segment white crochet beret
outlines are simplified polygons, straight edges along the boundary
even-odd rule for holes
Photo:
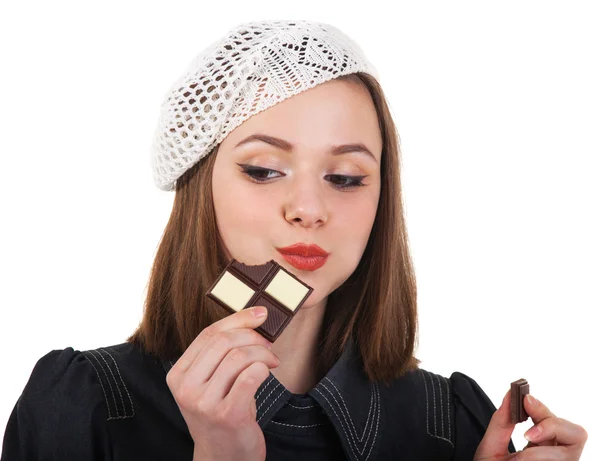
[[[379,80],[377,71],[364,55],[362,50],[353,40],[338,29],[325,23],[305,20],[265,20],[244,23],[232,29],[223,37],[216,41],[194,58],[183,75],[174,83],[164,97],[151,149],[151,159],[154,182],[161,190],[170,191],[175,189],[176,180],[221,142],[227,135],[248,118],[294,95],[339,76],[364,71]]]

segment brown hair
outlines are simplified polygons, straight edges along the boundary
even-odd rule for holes
[[[381,161],[381,187],[378,208],[369,240],[357,268],[345,282],[329,295],[320,336],[317,376],[320,380],[335,363],[348,340],[355,341],[369,379],[389,384],[392,380],[418,368],[420,361],[414,355],[418,328],[416,283],[406,229],[400,177],[400,154],[399,137],[382,89],[373,77],[365,73],[357,73],[337,78],[363,85],[369,92],[375,105],[383,142]],[[127,340],[148,353],[165,360],[172,360],[180,356],[204,328],[227,315],[222,308],[204,295],[227,264],[222,253],[212,197],[212,173],[219,145],[183,174],[176,182],[176,192],[172,212],[161,239],[150,275],[143,317],[137,329]]]

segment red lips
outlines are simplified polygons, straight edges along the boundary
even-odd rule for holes
[[[310,256],[327,256],[330,254],[324,250],[317,245],[313,244],[308,245],[301,243],[296,244],[282,248],[278,248],[278,251],[283,254],[287,254],[303,256],[307,257]]]
[[[312,271],[321,267],[326,263],[329,253],[324,250],[317,245],[313,244],[308,245],[301,243],[282,248],[278,248],[278,250],[283,256],[285,260],[298,269]]]

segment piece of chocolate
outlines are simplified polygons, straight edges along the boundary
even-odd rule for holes
[[[224,270],[205,295],[232,313],[255,306],[265,306],[268,311],[267,319],[255,330],[272,342],[275,341],[314,289],[300,280],[273,260],[261,265],[250,266],[233,259]]]
[[[527,420],[529,416],[525,410],[523,401],[526,395],[529,394],[529,385],[526,379],[520,379],[511,383],[510,402],[511,423],[516,424]]]

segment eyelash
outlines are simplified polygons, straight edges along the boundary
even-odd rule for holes
[[[334,175],[326,175],[332,177],[341,178],[345,180],[349,180],[352,182],[349,184],[334,184],[335,187],[342,190],[352,189],[364,186],[366,185],[361,182],[368,175],[358,176]],[[242,169],[244,174],[251,178],[255,182],[264,184],[270,179],[274,178],[262,179],[256,178],[253,174],[257,173],[274,172],[279,173],[275,170],[242,164],[238,164]]]

